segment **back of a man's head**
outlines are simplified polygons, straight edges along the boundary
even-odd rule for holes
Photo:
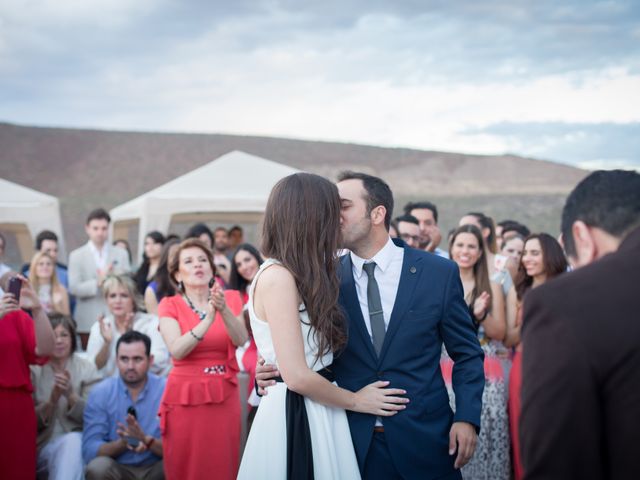
[[[595,227],[618,239],[622,240],[630,231],[640,226],[640,173],[633,171],[613,170],[611,171],[595,171],[582,180],[569,195],[563,210],[561,228],[565,250],[568,256],[576,257],[576,244],[572,230],[575,221],[581,221],[589,227]]]

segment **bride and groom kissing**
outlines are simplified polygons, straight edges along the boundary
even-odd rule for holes
[[[317,175],[300,173],[282,179],[272,190],[264,216],[262,252],[269,259],[263,264],[250,289],[249,311],[254,338],[265,364],[256,371],[264,394],[247,442],[238,478],[393,479],[461,479],[460,468],[472,457],[477,439],[484,383],[483,356],[464,298],[458,271],[453,262],[407,246],[387,234],[394,204],[391,190],[383,180],[363,173],[343,172],[336,185]],[[439,366],[443,343],[455,364],[452,376],[457,408],[453,414]],[[351,252],[339,258],[334,255],[341,246]]]

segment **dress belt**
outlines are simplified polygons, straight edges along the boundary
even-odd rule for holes
[[[307,414],[303,396],[287,388],[286,397],[287,452],[287,480],[313,480],[314,476],[313,459],[311,437]],[[334,380],[334,374],[328,368],[324,368],[316,372],[332,383]],[[282,377],[274,377],[275,382],[283,382]]]
[[[173,367],[171,371],[174,375],[191,376],[197,376],[204,375],[208,376],[212,375],[219,376],[224,376],[229,372],[224,361],[219,362],[221,363],[210,363],[199,365],[178,365]]]

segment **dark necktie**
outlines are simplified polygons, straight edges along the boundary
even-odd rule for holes
[[[378,284],[374,276],[375,262],[372,262],[363,264],[363,268],[368,277],[367,294],[368,307],[371,326],[373,344],[376,352],[379,356],[384,341],[385,333],[385,326],[380,294]]]

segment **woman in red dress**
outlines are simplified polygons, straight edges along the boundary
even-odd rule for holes
[[[47,359],[40,356],[48,355],[53,351],[55,340],[53,330],[36,294],[26,278],[17,275],[22,281],[19,303],[11,293],[5,293],[0,300],[0,423],[3,432],[0,436],[0,479],[34,479],[36,470],[36,439],[37,425],[32,393],[29,364],[45,364]],[[32,317],[22,310],[23,308],[31,310]]]
[[[243,305],[246,305],[248,301],[248,288],[263,262],[263,260],[259,252],[253,245],[245,243],[238,246],[232,258],[229,287],[233,289],[239,291],[242,298]],[[257,347],[249,330],[250,341],[242,347],[242,361],[244,369],[249,375],[249,396],[254,387],[255,373],[257,358]],[[247,328],[250,328],[247,321]]]
[[[239,371],[235,355],[236,347],[245,343],[248,338],[246,327],[238,317],[242,309],[242,302],[238,291],[224,291],[213,281],[215,272],[212,253],[204,243],[197,239],[187,239],[181,243],[170,263],[169,274],[178,286],[178,295],[163,298],[159,306],[160,330],[173,359],[173,368],[170,372],[159,412],[163,439],[165,475],[169,479],[195,479],[200,478],[235,479],[239,463],[240,433],[240,402],[236,376]]]
[[[515,284],[518,300],[518,308],[516,328],[520,326],[522,319],[522,301],[529,290],[542,284],[546,281],[566,271],[568,265],[561,246],[553,237],[545,233],[528,235],[524,245],[523,253],[516,278]],[[518,424],[520,412],[520,395],[522,379],[521,375],[522,363],[522,344],[518,344],[513,359],[509,383],[509,418],[515,480],[523,479],[523,468],[521,463]]]

